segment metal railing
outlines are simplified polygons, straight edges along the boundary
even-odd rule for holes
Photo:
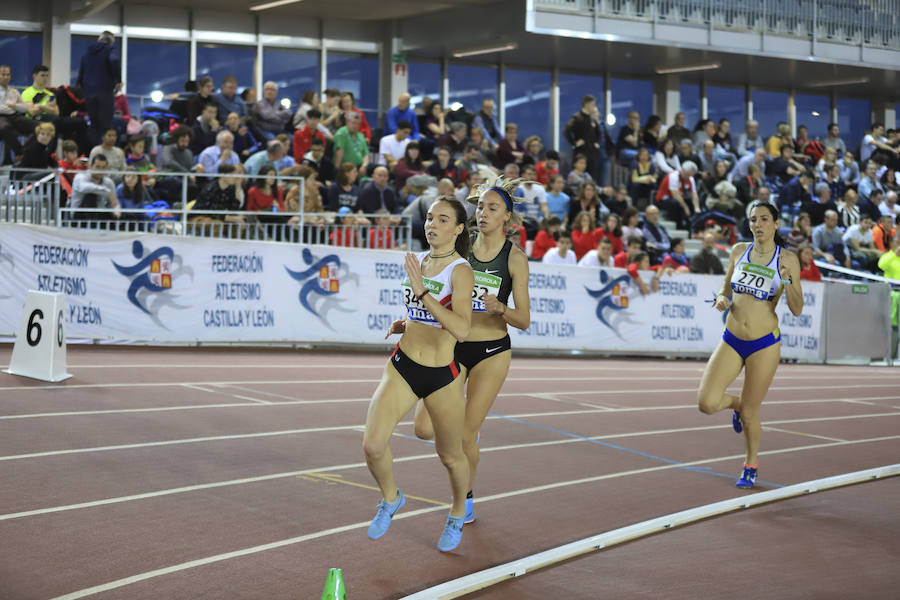
[[[63,175],[76,175],[86,171],[40,170],[25,169],[17,171],[16,176],[30,178],[34,181],[10,179],[8,174],[0,177],[0,221],[44,225],[98,232],[114,231],[150,233],[165,235],[214,237],[280,242],[337,245],[361,248],[408,249],[412,247],[412,218],[402,215],[364,214],[339,215],[333,212],[304,212],[304,179],[297,177],[278,177],[278,182],[300,185],[299,211],[225,211],[191,207],[191,179],[228,177],[253,180],[255,176],[235,173],[225,174],[117,171],[91,171],[97,174],[113,176],[138,175],[144,177],[179,178],[180,200],[171,204],[168,208],[149,205],[139,208],[102,208],[66,206]]]
[[[801,0],[749,2],[738,0],[535,0],[535,8],[563,11],[625,19],[704,25],[719,29],[777,34],[840,43],[900,49],[900,0]]]

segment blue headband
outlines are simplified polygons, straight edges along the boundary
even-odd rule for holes
[[[507,191],[502,188],[496,186],[492,186],[488,191],[494,191],[500,195],[505,202],[509,212],[513,212],[513,203],[512,199],[510,195]]]

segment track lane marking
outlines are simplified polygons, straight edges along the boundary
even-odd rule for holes
[[[772,431],[790,434],[812,438],[822,439],[841,442],[848,441],[844,439],[820,435],[801,432],[768,426],[763,426],[763,431]]]

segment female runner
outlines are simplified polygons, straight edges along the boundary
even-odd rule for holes
[[[799,262],[795,254],[784,249],[784,241],[778,233],[778,211],[771,203],[757,201],[751,205],[749,221],[754,242],[737,244],[732,248],[728,272],[714,304],[719,311],[731,309],[727,317],[723,338],[707,363],[698,392],[699,409],[708,415],[730,407],[734,411],[732,423],[736,432],[744,432],[746,457],[741,477],[735,482],[738,488],[751,488],[757,479],[758,453],[761,434],[759,410],[780,361],[780,337],[776,308],[781,294],[786,292],[789,309],[796,317],[801,314],[803,306]],[[740,396],[725,393],[727,388],[739,374],[745,368],[744,384]]]
[[[465,507],[464,497],[469,484],[469,466],[461,444],[465,411],[463,383],[454,354],[455,343],[467,337],[471,324],[473,273],[467,261],[470,243],[466,225],[466,211],[462,203],[452,197],[439,197],[427,212],[424,228],[431,250],[406,256],[405,267],[408,276],[402,283],[407,309],[407,320],[393,322],[386,337],[393,333],[403,334],[387,365],[368,409],[363,446],[368,467],[383,493],[383,499],[368,530],[369,539],[378,539],[386,533],[393,515],[405,504],[405,497],[395,485],[389,441],[396,424],[421,398],[434,424],[437,453],[448,471],[454,500],[437,548],[444,552],[457,547],[461,540]]]
[[[468,259],[475,273],[475,282],[471,331],[465,342],[459,342],[456,347],[456,358],[461,364],[468,379],[463,440],[463,449],[468,460],[470,483],[467,489],[465,523],[474,522],[474,504],[472,488],[480,456],[477,440],[478,433],[507,375],[511,359],[511,344],[506,324],[525,330],[531,323],[528,290],[529,269],[526,255],[506,238],[505,231],[508,224],[515,224],[512,194],[522,180],[501,180],[491,185],[484,184],[468,198],[468,202],[477,202],[476,221],[479,231]],[[432,439],[435,433],[428,413],[419,405],[415,417],[415,433],[421,439]],[[506,305],[511,292],[513,296],[515,309]]]

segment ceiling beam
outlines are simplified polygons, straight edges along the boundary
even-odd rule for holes
[[[57,16],[58,22],[62,24],[74,22],[88,18],[101,11],[117,0],[85,0],[82,6],[64,15]]]

